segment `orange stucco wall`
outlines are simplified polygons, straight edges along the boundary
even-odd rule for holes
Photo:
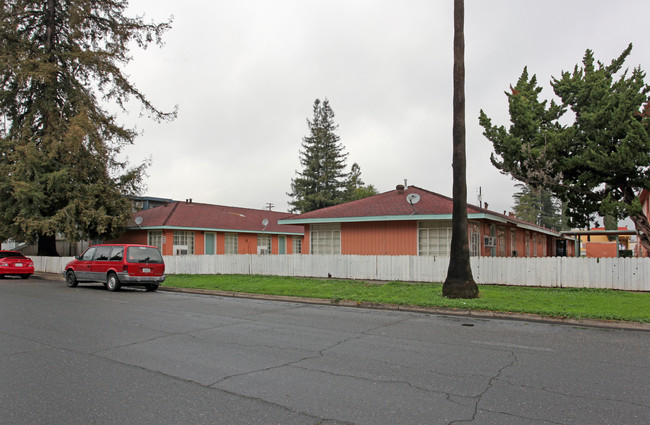
[[[613,258],[617,257],[617,247],[615,242],[585,242],[585,248],[586,256],[588,257],[609,258]]]
[[[341,253],[345,255],[417,255],[417,222],[413,221],[407,221],[401,222],[377,222],[341,223]]]

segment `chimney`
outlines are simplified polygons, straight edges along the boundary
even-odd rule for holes
[[[396,186],[396,190],[401,193],[402,192],[403,192],[405,188],[403,184],[402,186],[401,184]]]
[[[483,208],[488,209],[488,203],[486,202],[484,203],[485,207]]]

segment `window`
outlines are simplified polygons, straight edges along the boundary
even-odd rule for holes
[[[194,232],[190,231],[174,231],[173,240],[173,247],[174,255],[193,255],[195,251],[194,250]]]
[[[130,246],[127,251],[128,263],[148,263],[163,264],[163,259],[161,255],[159,250],[154,248],[142,246]]]
[[[111,252],[110,261],[122,261],[124,253],[124,247],[122,246],[114,246]]]
[[[530,257],[530,236],[529,232],[526,232],[525,235],[525,255],[526,257]]]
[[[418,255],[429,256],[448,256],[450,251],[452,230],[448,222],[428,221],[424,221],[422,222],[418,222]]]
[[[480,227],[478,223],[474,222],[468,222],[469,232],[469,242],[470,256],[480,256]]]
[[[302,252],[302,237],[293,237],[293,254],[301,254]]]
[[[500,257],[505,257],[506,255],[506,231],[504,227],[499,227],[497,230],[497,234],[498,256]]]
[[[97,249],[94,259],[96,261],[108,261],[110,257],[110,255],[112,248],[111,246],[98,246]]]
[[[152,246],[156,246],[162,253],[163,245],[163,241],[162,230],[151,230],[149,231],[148,232],[148,245]]]
[[[257,253],[260,254],[271,254],[271,236],[269,235],[262,234],[258,234],[257,239]]]
[[[533,236],[533,256],[536,257],[537,257],[538,247],[537,234],[534,233]]]
[[[340,234],[340,224],[336,223],[337,224],[315,224],[311,225],[310,237],[311,249],[310,248],[311,254],[318,255],[335,255],[341,253]]]
[[[514,258],[515,257],[519,254],[517,253],[516,236],[516,231],[515,229],[511,229],[511,238],[510,242],[511,254]]]
[[[96,247],[92,247],[90,248],[89,248],[84,252],[80,258],[80,260],[87,261],[93,260],[92,259],[94,254],[97,248]]]
[[[225,254],[238,254],[238,234],[236,233],[226,233],[224,237],[225,245]]]

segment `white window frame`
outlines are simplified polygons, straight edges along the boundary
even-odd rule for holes
[[[162,253],[163,249],[163,231],[161,230],[149,230],[148,233],[148,245],[152,246],[156,246]]]
[[[238,233],[225,233],[224,237],[224,241],[225,249],[224,253],[228,255],[234,255],[238,254]]]
[[[497,256],[500,257],[506,257],[506,231],[505,227],[500,226],[498,227],[497,228]]]
[[[418,221],[418,255],[423,256],[450,256],[450,251],[452,231],[451,222],[447,221]]]
[[[338,223],[326,223],[324,224],[312,224],[310,227],[310,255],[341,255],[340,224]]]
[[[471,221],[468,223],[469,231],[469,238],[468,243],[469,241],[470,256],[480,256],[481,239],[480,236],[480,224],[477,222]]]
[[[193,255],[195,252],[195,236],[194,231],[189,231],[175,230],[173,234],[173,247],[174,255],[178,255],[176,250],[187,250],[187,255]]]
[[[302,254],[302,237],[296,236],[293,237],[292,246],[292,253],[295,254]]]
[[[257,234],[257,248],[258,254],[263,253],[268,255],[272,253],[272,238],[270,234]]]

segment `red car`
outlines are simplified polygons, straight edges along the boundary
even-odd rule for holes
[[[102,282],[109,291],[117,291],[123,286],[143,286],[150,291],[155,291],[165,279],[164,271],[165,267],[162,255],[158,249],[153,246],[130,244],[102,244],[89,247],[81,256],[76,257],[66,265],[63,273],[68,287],[76,287],[79,282]]]
[[[19,252],[15,251],[10,251],[0,250],[0,278],[3,278],[7,275],[19,276],[23,279],[26,279],[34,273],[34,266],[33,261]]]

